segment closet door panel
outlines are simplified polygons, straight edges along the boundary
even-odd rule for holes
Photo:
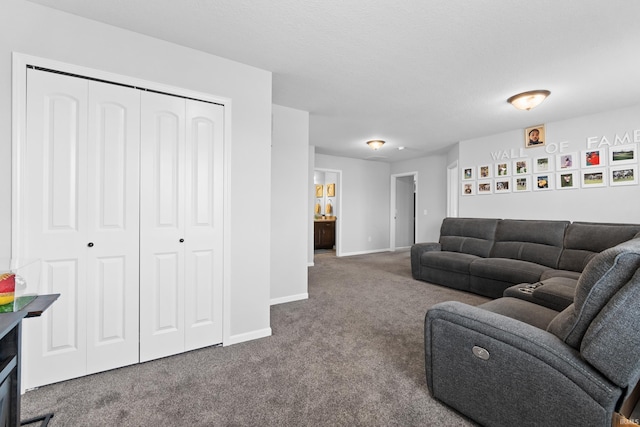
[[[82,196],[86,191],[86,167],[81,160],[86,154],[86,133],[87,81],[67,76],[29,69],[27,73],[27,119],[20,194],[23,229],[19,230],[23,257],[41,261],[40,277],[27,277],[27,293],[60,293],[60,298],[35,322],[24,322],[23,343],[24,347],[23,382],[25,389],[82,375],[86,370],[86,328],[83,320],[86,312],[86,205]]]
[[[87,314],[88,349],[87,354],[88,374],[139,362],[138,351],[139,319],[138,312],[139,290],[139,202],[140,96],[139,90],[98,82],[89,82],[89,107],[88,150],[86,162],[88,166],[88,185],[87,200],[88,222],[87,246],[88,286],[87,304],[90,309]]]
[[[140,246],[140,359],[144,361],[166,356],[184,351],[184,231],[184,152],[185,130],[185,99],[148,92],[143,92],[142,97],[141,124]]]
[[[224,121],[224,108],[219,105],[191,100],[187,100],[187,109],[185,211],[185,232],[186,270],[185,275],[186,339],[185,344],[187,350],[222,343],[222,283],[223,279],[222,262],[222,220]]]

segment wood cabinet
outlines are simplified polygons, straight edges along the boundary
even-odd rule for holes
[[[332,249],[335,244],[335,221],[329,221],[325,220],[323,221],[314,221],[314,249]]]

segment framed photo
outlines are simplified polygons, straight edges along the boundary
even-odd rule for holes
[[[330,197],[334,197],[335,195],[335,183],[331,183],[333,184],[327,184],[327,196]]]
[[[546,156],[542,157],[538,157],[534,159],[533,164],[533,172],[536,173],[552,172],[554,169],[554,158],[551,156]]]
[[[524,192],[531,191],[531,176],[519,176],[513,178],[513,191],[516,192]]]
[[[601,149],[594,149],[590,150],[583,150],[581,156],[581,167],[584,168],[598,167],[605,166],[606,162],[606,152]]]
[[[321,184],[317,184],[316,186],[315,184],[315,189],[316,197],[323,197],[323,187],[325,187]]]
[[[533,185],[533,191],[545,191],[554,189],[553,182],[554,175],[551,173],[546,173],[542,174],[534,175],[533,180],[534,180]]]
[[[565,171],[557,173],[556,185],[556,189],[559,190],[576,189],[580,187],[579,176],[577,171]]]
[[[634,185],[638,184],[638,165],[626,165],[628,166],[610,167],[609,182],[611,186]]]
[[[474,168],[472,167],[466,167],[462,169],[462,180],[471,180],[475,179]]]
[[[594,169],[581,170],[581,176],[582,188],[592,188],[603,187],[607,185],[606,180],[607,176],[605,168],[592,168]]]
[[[571,153],[564,153],[557,156],[556,170],[559,171],[575,169],[578,167],[578,160],[577,153],[573,152]]]
[[[546,138],[545,137],[545,128],[543,124],[531,127],[525,129],[525,147],[528,148],[537,147],[541,147],[545,145]]]
[[[511,192],[511,179],[506,177],[504,178],[499,178],[501,179],[496,178],[494,181],[494,193],[498,194],[503,193],[507,193]]]
[[[529,169],[529,159],[519,159],[513,161],[513,174],[516,175],[522,175],[527,174],[532,172]]]
[[[477,189],[477,193],[478,195],[487,194],[492,194],[492,180],[481,180],[483,181],[478,181]]]
[[[490,165],[480,165],[482,166],[478,166],[478,179],[482,179],[491,178],[492,176],[492,169]]]
[[[474,182],[463,182],[461,186],[461,195],[464,196],[468,196],[475,195],[476,193],[476,183]]]
[[[637,144],[626,144],[628,145],[614,146],[609,148],[609,166],[615,166],[621,164],[629,164],[638,162],[637,153]]]
[[[495,171],[494,175],[496,178],[510,176],[511,174],[511,166],[509,162],[501,162],[495,164]]]

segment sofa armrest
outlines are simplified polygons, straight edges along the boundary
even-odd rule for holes
[[[425,243],[419,243],[412,245],[411,250],[411,263],[412,275],[414,279],[420,279],[420,260],[421,256],[424,252],[435,251],[441,251],[441,244],[437,242],[427,242]]]
[[[425,357],[427,384],[434,397],[446,403],[482,424],[495,425],[609,425],[622,391],[582,359],[577,351],[569,347],[554,335],[528,324],[466,304],[451,301],[434,305],[425,316]]]

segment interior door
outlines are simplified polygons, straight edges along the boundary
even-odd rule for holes
[[[185,99],[151,92],[142,92],[141,130],[140,242],[140,362],[183,352],[185,328],[184,313],[184,265],[185,231],[184,227],[185,129]]]
[[[223,169],[224,106],[192,100],[186,100],[187,129],[186,127],[185,234],[185,350],[190,350],[222,342],[223,272],[222,264],[223,254]]]

